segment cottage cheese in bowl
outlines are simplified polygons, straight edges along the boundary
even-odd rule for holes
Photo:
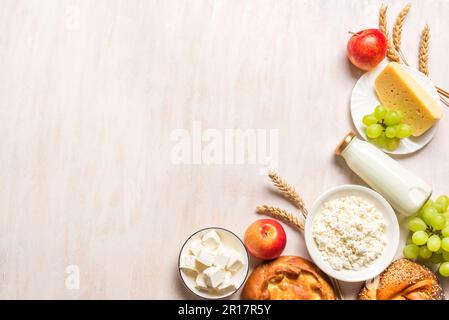
[[[386,223],[382,213],[369,201],[359,196],[344,196],[326,202],[315,218],[312,225],[312,232],[313,238],[317,246],[325,261],[335,270],[339,271],[343,269],[356,271],[367,267],[380,257],[387,243],[385,233]]]
[[[368,188],[355,185],[343,185],[331,189],[318,198],[311,209],[305,225],[305,235],[307,248],[313,260],[321,269],[332,277],[344,281],[353,282],[366,280],[376,276],[389,265],[396,253],[399,242],[399,228],[396,216],[393,210],[386,200],[376,192]]]

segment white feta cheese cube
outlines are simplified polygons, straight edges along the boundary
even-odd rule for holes
[[[216,254],[221,253],[227,252],[227,251],[224,245],[223,244],[222,242],[217,248],[212,251],[216,253]]]
[[[232,273],[230,272],[226,272],[225,278],[222,284],[218,286],[218,289],[221,294],[226,294],[237,290],[236,284],[235,283],[232,278]]]
[[[203,273],[199,273],[201,274],[198,274],[195,281],[196,283],[196,288],[200,290],[208,290],[208,288],[207,284],[205,280],[205,275]]]
[[[183,255],[182,257],[181,255],[180,267],[182,270],[188,272],[197,274],[196,263],[196,259],[194,256],[190,255]]]
[[[208,232],[202,237],[202,245],[208,249],[210,250],[214,250],[218,248],[221,243],[221,240],[219,236],[216,231],[212,230]]]
[[[215,259],[215,254],[209,250],[202,248],[199,252],[198,256],[196,257],[196,261],[197,261],[203,265],[208,267],[212,266]]]
[[[224,251],[219,251],[216,255],[214,261],[214,265],[220,268],[225,269],[229,261],[230,257],[230,255]]]
[[[237,272],[243,265],[243,260],[240,253],[235,250],[233,250],[230,252],[230,256],[226,269],[232,272]]]
[[[210,267],[203,271],[206,283],[209,287],[215,288],[213,289],[218,288],[219,285],[223,283],[224,280],[227,272],[220,268],[216,267]]]
[[[189,249],[190,253],[191,253],[195,256],[197,256],[199,253],[202,247],[201,240],[199,239],[194,239],[190,245]]]

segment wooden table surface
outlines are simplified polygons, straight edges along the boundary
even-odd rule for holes
[[[353,127],[348,113],[351,90],[361,73],[348,63],[344,52],[349,32],[377,26],[379,1],[340,0],[302,1],[279,0],[275,1],[205,0],[192,1],[106,0],[1,0],[0,10],[0,298],[55,298],[59,299],[96,298],[178,299],[191,298],[180,282],[177,271],[178,253],[185,239],[196,230],[209,226],[226,227],[241,236],[249,223],[260,217],[253,211],[258,204],[274,204],[294,212],[292,207],[274,192],[263,172],[269,162],[298,189],[309,205],[329,187],[347,183],[364,184],[332,152],[340,139]],[[403,47],[409,61],[415,66],[420,31],[427,22],[431,29],[430,73],[434,82],[449,89],[447,54],[449,50],[449,1],[413,1],[413,6],[404,26]],[[449,193],[449,120],[446,116],[432,142],[420,152],[398,159],[403,165],[417,173],[433,187],[435,194]],[[262,152],[265,135],[270,149],[268,162],[261,156],[226,162],[230,149],[223,143],[226,132],[235,132],[239,129],[261,134],[242,151],[250,153],[255,144]],[[287,227],[288,243],[285,253],[308,257],[302,235]],[[390,1],[389,25],[407,1]],[[345,296],[352,299],[361,284],[343,284]],[[208,141],[215,141],[215,152],[225,150],[224,154],[204,154]],[[177,157],[182,133],[185,137],[181,160]]]

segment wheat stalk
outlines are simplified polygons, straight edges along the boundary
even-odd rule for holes
[[[379,30],[385,35],[389,34],[388,33],[386,17],[387,10],[387,6],[384,4],[382,4],[380,9],[379,12]]]
[[[402,32],[405,19],[411,7],[411,3],[410,3],[406,6],[405,6],[399,14],[395,22],[393,29],[393,44],[395,49],[399,52],[401,48],[401,44]]]
[[[256,212],[259,214],[264,214],[282,220],[290,225],[296,229],[300,231],[304,231],[304,224],[296,217],[290,213],[280,208],[272,206],[264,205],[256,207]]]
[[[286,181],[279,177],[277,173],[270,171],[269,176],[273,183],[286,199],[290,201],[296,208],[300,210],[306,220],[308,213],[303,200],[293,187],[289,185]],[[304,230],[304,224],[291,214],[284,210],[279,208],[265,205],[256,207],[256,212],[263,214],[267,214],[279,219],[281,219],[292,225],[294,227],[299,230]],[[340,300],[344,299],[342,293],[338,280],[331,277],[330,279],[335,289],[338,299]]]
[[[391,40],[387,26],[387,5],[383,4],[382,5],[379,12],[379,29],[385,36],[387,40],[387,56],[389,60],[396,62],[400,62],[400,58]]]
[[[283,196],[293,204],[296,208],[300,210],[305,219],[308,213],[307,209],[305,208],[305,204],[303,200],[296,190],[291,186],[276,173],[272,171],[269,172],[269,177],[277,189],[281,192]]]
[[[394,25],[393,30],[393,44],[396,51],[397,52],[404,63],[404,64],[408,65],[408,63],[404,55],[401,50],[402,31],[405,19],[411,7],[411,3],[410,3],[402,9],[397,18]]]
[[[429,74],[428,66],[429,52],[430,33],[430,29],[428,25],[426,25],[422,31],[420,40],[419,51],[419,70],[423,73],[427,75]]]

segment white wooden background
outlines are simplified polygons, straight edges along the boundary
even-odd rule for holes
[[[253,212],[256,205],[266,203],[294,210],[273,192],[266,178],[260,175],[258,165],[176,165],[170,157],[173,146],[170,136],[177,127],[191,130],[193,120],[201,121],[204,128],[225,129],[279,129],[279,172],[298,188],[309,205],[329,187],[346,183],[363,183],[332,153],[338,142],[352,127],[348,112],[351,90],[361,73],[348,64],[345,54],[348,32],[376,26],[380,1],[338,0],[305,1],[197,0],[186,1],[114,0],[2,0],[0,4],[0,298],[56,298],[60,299],[95,298],[182,299],[191,297],[180,283],[176,269],[178,254],[184,240],[195,230],[212,225],[229,228],[241,236],[249,223],[259,217]],[[420,30],[426,22],[430,25],[432,38],[430,64],[431,78],[442,87],[449,88],[447,53],[449,49],[449,1],[413,1],[413,7],[406,22],[403,36],[404,50],[409,60],[415,65]],[[403,165],[416,172],[432,186],[437,194],[449,191],[449,120],[446,116],[434,140],[422,152],[399,159]],[[307,255],[302,236],[286,227],[288,234],[287,254]],[[80,271],[80,289],[70,291],[65,284],[68,265],[77,265]],[[406,1],[390,1],[390,24]],[[346,297],[351,299],[361,284],[343,285]]]

